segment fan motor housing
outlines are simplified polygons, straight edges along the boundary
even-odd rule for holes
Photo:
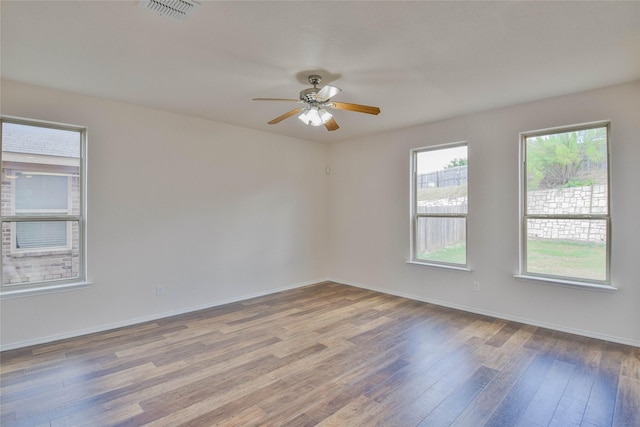
[[[317,92],[318,94],[318,89],[314,87],[312,88],[305,89],[300,92],[300,99],[305,102],[312,103],[316,103],[318,102],[316,98]]]

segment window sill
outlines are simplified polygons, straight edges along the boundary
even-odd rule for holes
[[[23,249],[13,250],[10,254],[10,258],[23,258],[36,257],[59,256],[72,256],[74,251],[70,248],[56,248],[54,249]]]
[[[420,261],[410,260],[405,262],[408,264],[418,265],[422,266],[435,268],[452,270],[457,271],[467,272],[471,272],[471,269],[467,267],[463,267],[459,266],[444,264],[432,263]]]
[[[566,287],[587,290],[610,293],[616,292],[619,289],[611,285],[605,285],[569,280],[556,279],[552,278],[527,275],[514,275],[515,278],[520,280],[539,283],[547,285]]]
[[[0,291],[0,300],[9,299],[55,293],[82,289],[87,287],[92,282],[84,281],[77,282],[60,284],[44,284],[39,286],[27,287],[23,287],[19,285],[15,286],[14,290],[12,286],[7,286]]]

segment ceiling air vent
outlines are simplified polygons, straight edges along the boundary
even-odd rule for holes
[[[198,1],[192,0],[140,0],[139,5],[143,8],[151,11],[183,22],[200,4]]]

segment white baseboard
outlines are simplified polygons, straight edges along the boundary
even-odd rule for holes
[[[157,313],[150,315],[84,329],[77,330],[28,340],[0,345],[0,351],[5,351],[72,338],[138,324],[178,315],[197,311],[236,302],[298,288],[327,281],[325,279],[308,281],[287,286],[276,288],[261,292],[246,294],[236,297],[214,301],[203,304],[165,312]]]
[[[343,280],[331,278],[327,280],[337,283],[370,290],[406,298],[473,313],[535,326],[553,330],[612,342],[636,347],[640,347],[640,341],[636,340],[572,328],[548,323],[512,315],[447,302],[433,299],[425,298],[415,295],[396,291],[384,288],[380,288]]]

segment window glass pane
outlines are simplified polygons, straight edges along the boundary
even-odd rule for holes
[[[10,236],[13,230],[25,227],[29,228],[35,224],[41,225],[41,222],[2,222],[3,248],[2,269],[4,285],[20,285],[53,280],[80,278],[79,222],[75,221],[59,221],[60,226],[56,225],[60,229],[70,230],[71,240],[69,247],[48,248],[40,245],[32,250],[22,248],[18,251],[9,249],[9,243],[6,236]],[[41,233],[40,238],[46,240],[45,236]]]
[[[67,221],[36,221],[34,222],[17,222],[15,228],[16,232],[15,242],[15,249],[33,249],[42,248],[67,247]]]
[[[607,160],[607,127],[589,129],[537,136],[526,137],[527,214],[607,214],[608,207],[607,198],[608,179]]]
[[[607,221],[598,219],[527,219],[526,270],[530,273],[602,281],[607,280]]]
[[[416,213],[467,213],[467,146],[462,146],[424,151],[416,153]]]
[[[420,260],[442,262],[460,264],[466,264],[466,218],[449,218],[419,217],[417,220],[415,236],[415,257]]]

